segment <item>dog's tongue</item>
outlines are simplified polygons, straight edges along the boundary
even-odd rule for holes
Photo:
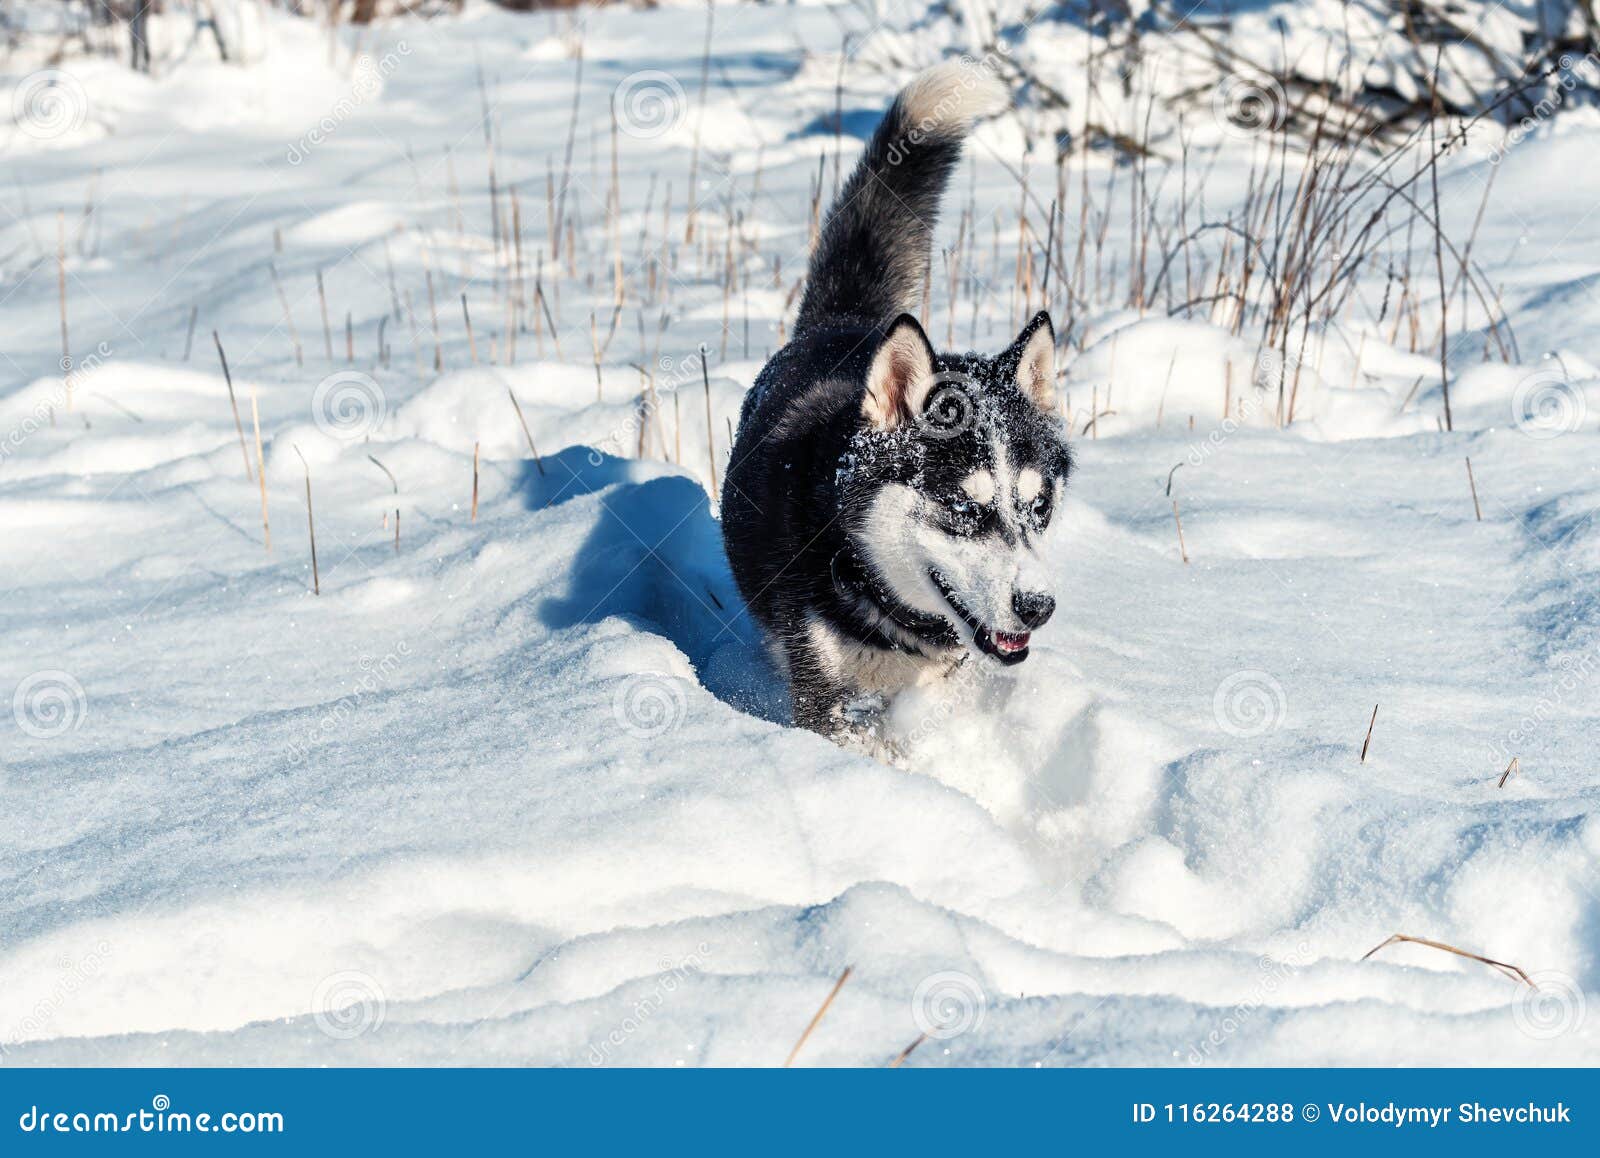
[[[1030,633],[1007,633],[998,631],[993,633],[993,638],[996,648],[1001,651],[1010,653],[1020,651],[1028,646],[1030,639]]]

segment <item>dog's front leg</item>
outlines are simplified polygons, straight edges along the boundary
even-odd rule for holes
[[[808,649],[799,648],[789,651],[788,667],[793,725],[814,731],[831,739],[838,739],[844,728],[845,715],[844,706],[850,697],[850,690],[834,677]]]
[[[884,718],[888,705],[888,698],[881,692],[856,689],[840,681],[815,664],[790,658],[790,684],[793,722],[796,726],[817,732],[842,747],[863,753],[886,763],[899,763],[902,755],[884,736]]]

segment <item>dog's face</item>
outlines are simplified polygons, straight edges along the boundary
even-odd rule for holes
[[[1039,313],[1006,351],[996,357],[936,354],[915,319],[904,315],[892,325],[873,359],[863,406],[863,425],[840,468],[841,500],[853,551],[889,594],[920,613],[942,617],[964,644],[1011,665],[1027,658],[1031,633],[1051,618],[1056,602],[1037,548],[1053,519],[1071,463],[1055,401],[1055,337],[1047,314]]]

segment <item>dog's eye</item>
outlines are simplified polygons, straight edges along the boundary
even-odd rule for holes
[[[1033,514],[1038,515],[1042,514],[1050,507],[1050,501],[1047,495],[1041,494],[1032,501],[1030,508]]]
[[[975,515],[979,509],[979,504],[970,499],[962,497],[955,497],[950,500],[948,505],[951,512],[963,518],[969,518]]]

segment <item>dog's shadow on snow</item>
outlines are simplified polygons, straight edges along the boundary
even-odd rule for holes
[[[759,632],[743,605],[727,564],[718,523],[711,513],[708,496],[698,481],[679,475],[660,475],[658,466],[612,456],[579,445],[523,465],[515,486],[526,507],[542,511],[594,495],[596,520],[575,555],[564,591],[545,598],[536,610],[543,623],[553,630],[620,616],[669,639],[686,655],[707,691],[740,710],[776,722],[788,721],[786,692],[761,647]]]

